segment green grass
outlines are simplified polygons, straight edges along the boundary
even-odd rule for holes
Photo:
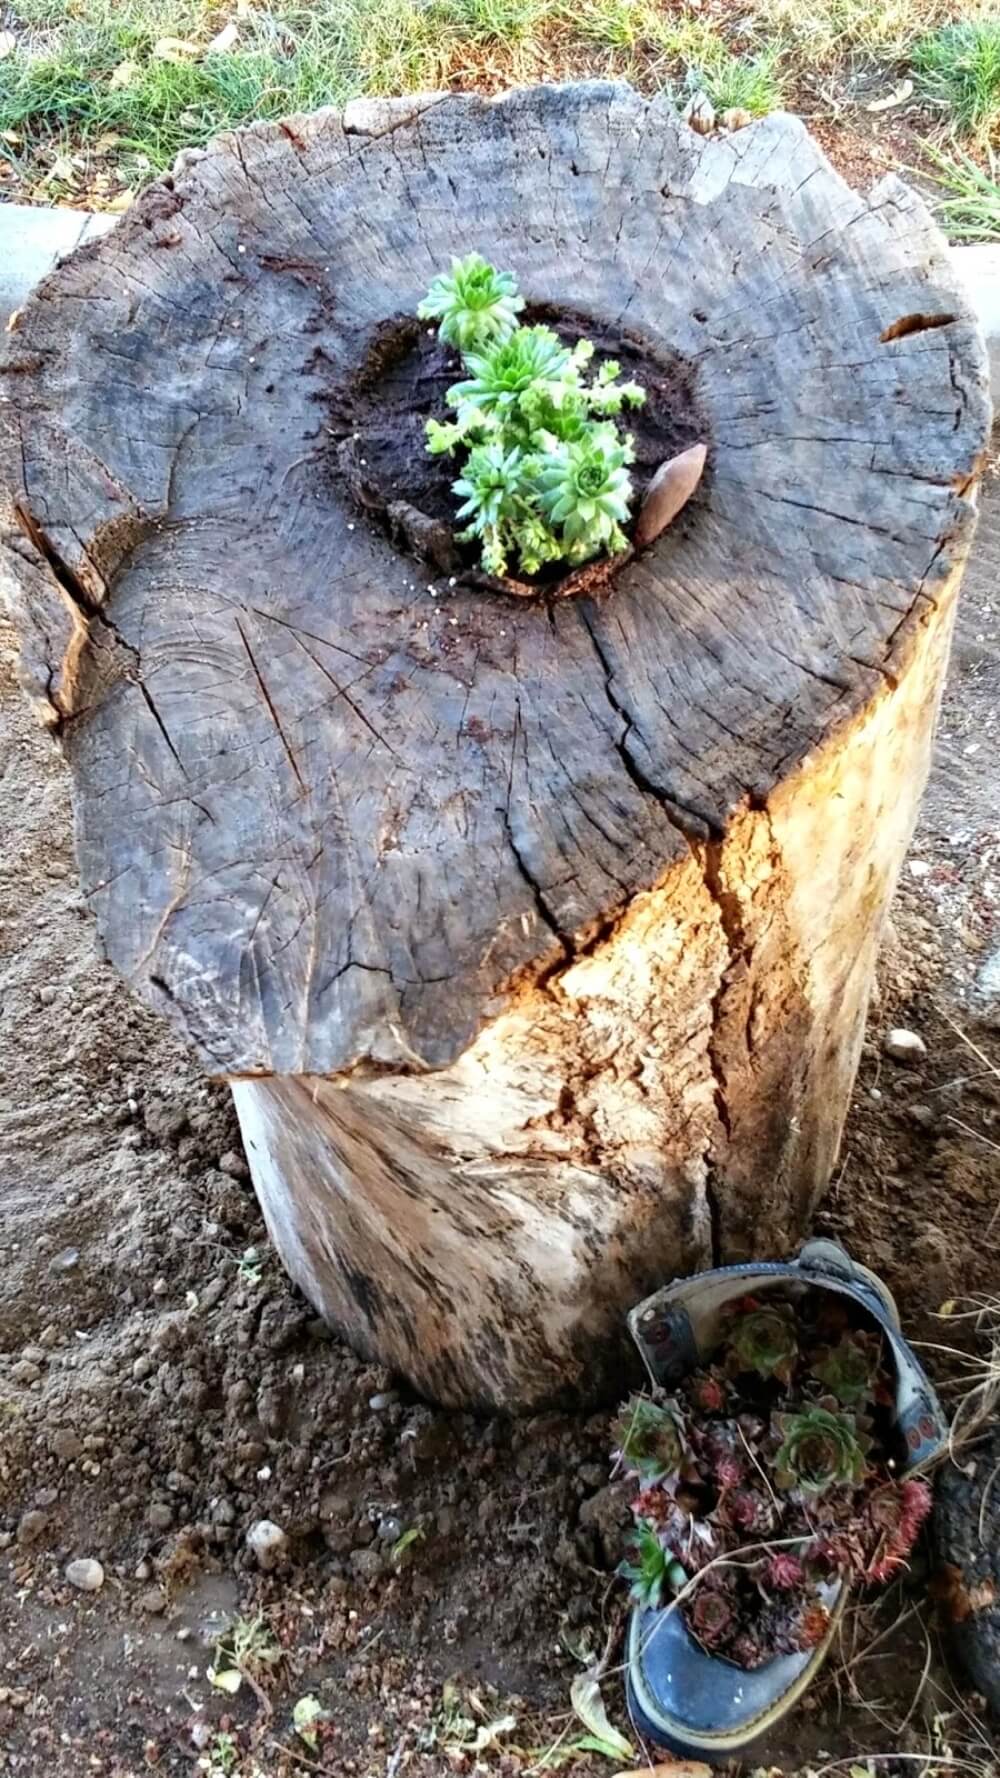
[[[943,108],[949,120],[960,130],[986,141],[1000,127],[1000,12],[991,17],[949,25],[918,41],[912,59],[919,90],[928,98]]]
[[[781,101],[775,54],[737,55],[718,27],[664,0],[478,0],[291,0],[278,12],[252,12],[238,19],[239,41],[230,50],[214,54],[208,46],[227,15],[200,0],[72,0],[21,0],[19,21],[31,29],[28,44],[0,63],[0,127],[8,158],[27,162],[48,148],[116,150],[120,160],[132,156],[139,171],[165,169],[182,146],[201,144],[222,128],[347,100],[363,92],[375,95],[453,85],[500,85],[568,71],[626,75],[646,86],[665,86],[682,96],[692,83],[703,84],[719,111],[735,105],[759,116]],[[164,36],[189,40],[197,53],[170,61],[156,54],[156,44]]]
[[[995,155],[988,153],[988,172],[960,149],[953,155],[945,154],[928,145],[925,151],[937,168],[935,182],[945,194],[934,206],[937,217],[951,240],[980,241],[1000,240],[1000,171]]]
[[[856,69],[881,72],[888,82],[910,71],[921,92],[942,109],[945,119],[984,144],[1000,121],[1000,0],[804,0],[670,0],[254,0],[237,15],[227,0],[16,0],[16,50],[0,62],[0,154],[8,163],[5,189],[18,195],[108,203],[122,184],[134,186],[171,163],[178,150],[240,123],[372,95],[449,86],[494,90],[517,82],[590,75],[628,78],[645,90],[666,90],[680,105],[696,86],[706,90],[718,113],[734,108],[759,115],[817,90],[827,103],[841,103],[833,89]],[[156,53],[157,43],[168,36],[190,42],[192,53],[169,61]],[[211,40],[232,16],[239,39],[224,53],[210,50]]]
[[[701,83],[719,114],[731,108],[748,111],[753,117],[765,115],[781,105],[783,93],[776,52],[770,51],[751,58],[741,58],[728,54],[704,66],[699,72],[702,76]]]

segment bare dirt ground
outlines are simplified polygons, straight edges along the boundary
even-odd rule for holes
[[[268,1252],[227,1099],[100,961],[74,878],[67,782],[54,746],[34,725],[16,689],[9,633],[0,631],[0,1020],[0,1772],[31,1778],[208,1770],[268,1778],[294,1770],[371,1778],[560,1769],[538,1761],[559,1740],[571,1775],[618,1770],[599,1756],[570,1754],[569,1688],[581,1652],[602,1650],[623,1613],[611,1571],[620,1552],[621,1502],[606,1486],[607,1417],[546,1416],[517,1423],[432,1410],[342,1347],[317,1322]],[[962,1035],[1000,1062],[1000,774],[1000,481],[988,478],[975,565],[967,578],[931,786],[901,885],[839,1174],[815,1221],[885,1273],[916,1336],[940,1341],[942,1299],[1000,1290],[1000,1090]],[[896,1772],[953,1770],[948,1750],[983,1775],[997,1769],[977,1703],[948,1676],[927,1592],[928,1557],[887,1600],[853,1615],[829,1676],[754,1764],[819,1770],[881,1752]],[[220,1633],[261,1610],[278,1656],[230,1698],[205,1677]],[[262,1576],[244,1546],[247,1527],[268,1517],[289,1536],[289,1565]],[[883,1054],[884,1030],[897,1024],[920,1033],[928,1053],[905,1067]],[[291,1731],[292,1706],[309,1693],[330,1716],[313,1748]],[[63,1569],[74,1558],[98,1559],[106,1578],[94,1594],[67,1586]],[[615,1651],[604,1689],[613,1717],[625,1724]],[[514,1719],[482,1752],[471,1751],[479,1726]],[[930,1352],[931,1368],[947,1379],[950,1361]]]

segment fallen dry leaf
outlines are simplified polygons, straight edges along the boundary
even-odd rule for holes
[[[120,90],[129,86],[134,83],[141,73],[141,67],[137,62],[130,60],[124,60],[113,69],[109,81],[110,90]]]
[[[635,548],[642,548],[653,542],[672,521],[691,497],[701,480],[707,455],[706,445],[698,443],[661,465],[652,478],[639,511],[634,537]]]
[[[6,324],[6,330],[9,334],[15,332],[20,325],[23,313],[22,309],[16,308],[9,314]]]
[[[198,57],[201,52],[198,46],[189,41],[175,37],[164,37],[154,44],[152,54],[155,59],[178,63]]]
[[[707,1764],[697,1761],[667,1759],[653,1766],[646,1766],[617,1774],[615,1778],[715,1778],[712,1769]]]
[[[208,44],[206,53],[226,53],[237,43],[239,35],[238,26],[230,20]]]
[[[906,101],[913,94],[913,81],[905,78],[893,91],[879,99],[872,101],[866,105],[866,111],[872,114],[884,112]]]
[[[104,208],[108,213],[121,214],[125,212],[132,206],[136,195],[134,191],[125,189],[108,201]]]
[[[0,32],[0,59],[4,59],[12,53],[18,44],[14,33],[8,30],[4,30]]]
[[[67,183],[75,183],[77,175],[77,170],[73,161],[66,156],[58,155],[53,161],[46,175],[46,181],[61,181]]]

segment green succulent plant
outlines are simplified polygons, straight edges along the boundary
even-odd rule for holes
[[[687,1573],[681,1564],[666,1553],[651,1526],[639,1522],[632,1540],[633,1560],[624,1560],[617,1571],[631,1583],[630,1596],[638,1603],[655,1609],[660,1605],[664,1588],[676,1591],[687,1582]]]
[[[426,421],[427,450],[433,454],[469,451],[464,473],[452,486],[464,503],[458,516],[470,520],[460,539],[480,541],[482,566],[491,574],[504,574],[511,562],[530,575],[550,563],[580,564],[603,552],[614,555],[628,548],[625,532],[633,490],[628,468],[634,457],[630,436],[620,433],[612,417],[646,399],[639,384],[621,381],[619,364],[609,360],[591,377],[594,343],[581,339],[570,349],[553,329],[543,325],[516,326],[512,305],[522,306],[514,281],[504,274],[504,310],[460,343],[466,376],[449,388],[446,400],[455,418]],[[457,328],[469,333],[472,307],[456,310],[444,286],[456,285],[464,260],[449,279],[437,279],[419,313],[441,315],[441,337],[454,342]],[[493,269],[474,255],[478,290]]]
[[[551,329],[543,326],[520,327],[504,340],[496,342],[483,351],[468,351],[463,354],[465,366],[472,374],[448,390],[448,403],[459,410],[469,404],[484,416],[496,412],[501,415],[515,407],[519,397],[534,387],[547,394],[558,388],[570,364],[571,354]]]
[[[881,1341],[877,1334],[857,1330],[845,1333],[836,1345],[823,1349],[811,1365],[812,1374],[844,1405],[851,1407],[872,1400],[877,1386],[881,1355]]]
[[[774,1482],[782,1490],[796,1489],[807,1495],[818,1496],[835,1487],[860,1483],[866,1472],[865,1452],[868,1442],[852,1415],[816,1404],[796,1413],[775,1416],[782,1441],[774,1459]]]
[[[472,252],[463,259],[453,258],[450,272],[437,275],[417,310],[418,318],[437,320],[440,339],[464,351],[483,346],[491,340],[506,340],[517,327],[517,315],[524,307],[513,274],[499,272],[478,253]]]
[[[594,429],[587,439],[563,445],[553,452],[535,476],[543,511],[553,527],[561,527],[569,562],[583,562],[603,550],[613,554],[623,551],[628,545],[621,526],[627,524],[631,483],[626,466],[631,454],[610,425]]]
[[[681,1423],[671,1407],[662,1405],[645,1396],[632,1396],[611,1425],[613,1442],[627,1466],[645,1482],[674,1474],[682,1468],[688,1453]]]
[[[728,1346],[736,1368],[741,1371],[752,1372],[764,1379],[775,1377],[784,1382],[790,1381],[799,1351],[798,1333],[793,1307],[787,1303],[771,1303],[749,1307],[735,1317],[731,1324],[728,1335]]]

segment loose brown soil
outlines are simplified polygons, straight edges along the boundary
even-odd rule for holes
[[[436,1411],[348,1352],[317,1323],[266,1247],[227,1098],[94,954],[92,926],[74,885],[66,775],[15,689],[8,635],[0,696],[0,990],[4,1035],[0,1130],[0,1770],[28,1778],[191,1773],[206,1741],[230,1720],[241,1774],[436,1778],[452,1771],[525,1773],[560,1736],[573,1740],[568,1698],[578,1653],[610,1647],[607,1706],[625,1724],[619,1673],[621,1591],[611,1578],[625,1515],[619,1492],[605,1488],[608,1415],[536,1417],[522,1422]],[[941,1342],[944,1298],[1000,1290],[999,1083],[958,1031],[1000,1063],[1000,786],[996,774],[1000,639],[1000,487],[994,481],[961,612],[933,779],[898,897],[838,1176],[814,1221],[884,1273],[916,1338]],[[841,1653],[786,1727],[756,1751],[750,1765],[793,1771],[883,1752],[890,1772],[913,1774],[915,1754],[952,1752],[982,1774],[998,1770],[973,1695],[958,1692],[943,1663],[921,1557],[897,1588],[849,1617]],[[231,1619],[264,1610],[283,1655],[263,1671],[264,1699],[246,1685],[230,1700],[205,1678],[216,1637]],[[272,1518],[289,1536],[289,1566],[262,1576],[244,1547],[250,1524]],[[309,1692],[331,1713],[325,1743],[312,1752],[291,1731],[294,1701]],[[897,1024],[920,1032],[928,1053],[905,1067],[883,1053],[884,1030]],[[75,1557],[99,1558],[106,1580],[97,1594],[74,1592],[62,1575]],[[451,1751],[480,1725],[510,1715],[516,1724],[481,1754]],[[562,1767],[580,1777],[619,1769],[595,1754]],[[928,1350],[929,1365],[946,1382],[952,1361]],[[409,1528],[421,1534],[400,1558],[391,1551]]]
[[[452,416],[446,393],[464,374],[459,354],[439,341],[435,330],[410,317],[399,317],[382,325],[368,343],[358,372],[343,394],[337,394],[330,402],[330,430],[335,442],[337,473],[343,477],[359,510],[392,534],[394,540],[445,573],[518,596],[543,595],[556,598],[593,593],[611,579],[629,556],[606,559],[569,574],[553,569],[529,580],[501,580],[476,572],[477,547],[459,543],[453,526],[458,502],[451,488],[462,466],[454,456],[428,454],[424,429],[429,416],[443,421]],[[634,330],[607,327],[595,318],[566,308],[533,304],[521,318],[526,325],[547,324],[569,347],[585,336],[595,344],[594,366],[617,359],[624,380],[638,382],[647,393],[643,406],[623,413],[621,426],[634,440],[634,513],[655,471],[670,458],[705,437],[705,422],[697,404],[694,367],[678,355],[656,349]]]

